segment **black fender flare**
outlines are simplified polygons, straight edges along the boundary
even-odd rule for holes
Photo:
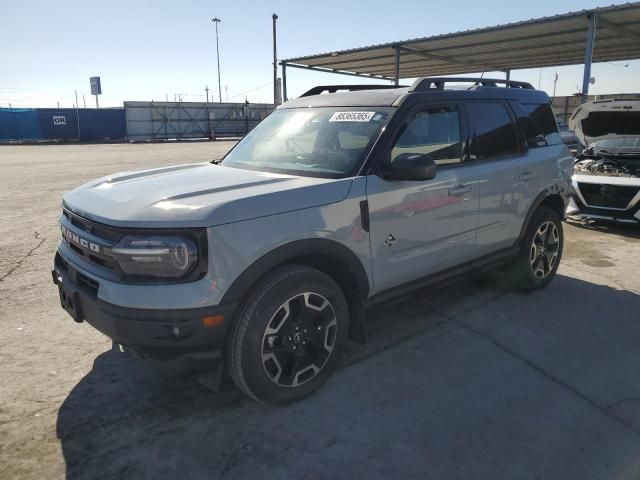
[[[530,207],[528,211],[522,226],[521,231],[514,245],[519,245],[527,230],[534,213],[537,209],[543,203],[545,199],[551,196],[558,196],[562,199],[564,204],[563,193],[563,189],[556,185],[548,187],[544,190],[535,198]]]
[[[327,255],[342,261],[352,275],[355,280],[355,290],[366,298],[369,290],[369,280],[365,269],[362,263],[352,250],[337,241],[319,238],[313,238],[294,241],[276,248],[258,259],[242,272],[232,283],[223,296],[220,302],[222,304],[241,301],[257,280],[277,266],[291,261],[298,257],[313,255]]]

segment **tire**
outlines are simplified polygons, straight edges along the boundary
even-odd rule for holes
[[[564,238],[561,217],[553,210],[546,207],[538,207],[534,214],[520,243],[520,252],[517,258],[510,266],[507,271],[510,280],[518,288],[529,291],[544,287],[552,280],[556,273],[562,256]]]
[[[229,373],[235,384],[245,393],[259,402],[275,405],[286,404],[308,396],[322,385],[336,368],[342,347],[348,336],[349,311],[343,292],[331,277],[315,269],[300,265],[287,265],[278,268],[265,276],[251,291],[243,302],[243,306],[231,328],[227,346],[227,364]]]

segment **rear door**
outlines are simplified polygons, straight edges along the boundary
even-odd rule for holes
[[[477,252],[481,255],[493,252],[513,245],[519,234],[529,208],[538,192],[540,158],[523,144],[514,113],[508,102],[496,101],[465,102],[466,117],[469,127],[470,140],[469,153],[471,161],[482,166],[478,171],[479,189],[479,213],[476,239],[477,243]]]
[[[430,154],[438,166],[436,178],[423,181],[408,181],[388,180],[377,175],[367,175],[367,196],[370,214],[370,238],[373,262],[374,290],[380,291],[465,262],[475,256],[475,237],[479,200],[479,186],[476,181],[475,167],[463,164],[464,120],[459,104],[443,104],[424,105],[409,112],[387,151],[383,153],[382,162],[390,165],[399,155],[409,153]]]

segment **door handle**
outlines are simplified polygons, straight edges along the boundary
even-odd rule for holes
[[[535,172],[526,171],[518,175],[518,180],[525,181],[529,180],[534,177],[535,177]]]
[[[448,190],[448,195],[451,196],[457,196],[464,195],[464,194],[472,192],[472,186],[466,185],[458,185]]]

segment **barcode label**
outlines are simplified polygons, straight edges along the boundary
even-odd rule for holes
[[[349,111],[347,112],[337,112],[333,114],[329,121],[332,122],[368,122],[372,119],[376,112],[363,112]]]

